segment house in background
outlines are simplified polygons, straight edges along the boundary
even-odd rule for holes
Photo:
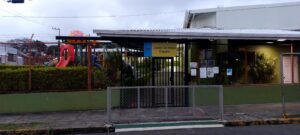
[[[24,63],[23,57],[18,56],[18,50],[8,45],[0,45],[0,64],[13,65],[23,65]]]
[[[260,40],[212,39],[204,41],[200,43],[193,43],[192,49],[192,61],[198,62],[202,66],[208,65],[204,61],[213,61],[223,70],[229,68],[233,68],[233,74],[230,81],[233,83],[280,83],[280,54],[283,53],[300,52],[299,41],[287,41],[284,39],[270,40]],[[183,28],[196,29],[208,29],[205,31],[212,31],[227,32],[228,34],[243,33],[259,33],[264,30],[264,34],[283,34],[289,32],[298,32],[300,29],[300,18],[295,16],[295,14],[300,13],[300,2],[291,2],[287,3],[260,5],[229,7],[223,7],[207,9],[191,10],[186,12]],[[283,71],[286,83],[298,83],[299,81],[298,57],[293,58],[293,64],[291,56],[284,56],[283,61],[284,64]],[[260,64],[263,66],[262,60],[269,64],[270,70],[275,69],[274,71],[266,75],[255,71],[261,67],[256,67]],[[291,67],[295,70],[291,73]],[[261,78],[265,78],[265,80],[260,80]]]

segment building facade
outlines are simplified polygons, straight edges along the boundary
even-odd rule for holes
[[[24,62],[22,57],[18,56],[18,50],[10,46],[6,45],[1,45],[0,48],[0,64],[15,65],[23,65]]]
[[[187,11],[185,18],[184,24],[184,28],[200,28],[207,27],[211,28],[230,29],[273,29],[296,30],[300,30],[300,18],[296,17],[295,18],[295,14],[300,12],[300,2],[293,2],[289,3],[285,3],[262,5],[245,6],[235,7],[222,7],[210,9],[191,10]]]
[[[290,56],[284,56],[283,61],[280,61],[280,53],[290,53],[299,52],[300,50],[298,46],[299,42],[295,41],[286,41],[286,39],[264,40],[242,40],[220,39],[213,39],[201,43],[194,43],[192,56],[197,57],[192,60],[199,62],[200,66],[206,64],[200,61],[215,61],[217,65],[225,70],[229,68],[233,70],[233,74],[227,83],[276,83],[280,83],[281,79],[281,63],[285,63],[283,67],[283,75],[286,83],[299,83],[298,61],[298,57]],[[283,30],[294,31],[296,32],[300,30],[300,18],[295,17],[294,14],[300,12],[300,2],[292,2],[290,3],[283,3],[263,5],[244,6],[236,7],[222,7],[210,9],[191,10],[186,12],[184,24],[184,28],[195,29],[199,29],[208,28],[218,30],[229,30],[234,31],[241,30],[245,31],[274,30]],[[264,71],[263,73],[264,68],[258,67],[263,65],[271,68]],[[214,54],[204,57],[198,57],[204,54]],[[257,72],[257,69],[262,69],[262,72]],[[291,73],[291,66],[293,71]],[[292,63],[292,57],[294,58]]]

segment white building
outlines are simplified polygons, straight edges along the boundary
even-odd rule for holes
[[[0,64],[16,65],[23,65],[24,63],[24,62],[23,58],[18,56],[18,50],[14,48],[7,45],[0,45]]]
[[[232,7],[223,7],[207,9],[191,10],[187,11],[185,17],[184,24],[184,28],[199,29],[210,29],[210,31],[227,31],[232,34],[233,33],[229,31],[257,31],[269,31],[269,34],[280,34],[274,31],[278,31],[299,32],[300,30],[300,17],[297,17],[297,14],[300,13],[300,2],[290,2],[286,3],[269,4],[261,5],[242,6]],[[265,43],[259,42],[250,46],[244,46],[245,43],[241,42],[237,45],[230,45],[229,40],[223,40],[219,43],[225,43],[227,48],[242,48],[250,52],[255,52],[262,53],[272,58],[279,59],[281,53],[300,52],[299,42],[291,42],[294,40],[290,40],[290,42],[282,43],[279,40],[287,40],[284,38],[269,42],[265,41]],[[281,62],[285,65],[282,67],[284,79],[284,83],[299,82],[299,72],[298,57],[294,58],[294,62],[292,62],[292,56],[284,56]],[[277,71],[277,82],[281,81],[280,80],[279,71],[280,66],[278,61],[275,67]],[[288,44],[288,46],[281,45],[279,44]],[[293,67],[292,69],[296,71],[291,72],[291,67]],[[232,50],[228,50],[226,51],[232,53]],[[269,50],[263,49],[261,48],[269,48]]]
[[[187,11],[185,18],[184,24],[184,28],[200,28],[207,27],[211,28],[232,29],[273,29],[296,30],[300,30],[300,18],[296,16],[300,11],[300,2],[290,2],[288,3],[283,3],[263,5],[242,6],[236,7],[223,7],[208,9],[191,10]]]

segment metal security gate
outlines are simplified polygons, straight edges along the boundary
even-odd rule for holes
[[[159,86],[174,85],[174,59],[172,58],[152,58],[152,86]]]
[[[177,44],[177,57],[144,57],[143,54],[144,48],[140,47],[132,46],[121,47],[122,58],[123,64],[123,68],[121,78],[121,82],[122,86],[163,86],[182,85],[186,84],[184,78],[186,74],[186,69],[185,58],[186,60],[185,51],[185,44]],[[155,91],[152,89],[141,89],[139,92],[135,89],[125,89],[120,91],[120,104],[122,108],[133,108],[138,106],[137,102],[136,95],[140,93],[140,107],[146,108],[153,107],[159,107],[164,106],[165,93],[163,89],[160,90],[156,89]],[[168,105],[171,107],[179,107],[188,105],[188,90],[181,88],[182,89],[168,90]],[[128,75],[128,70],[132,70],[132,77],[130,78],[131,75]],[[143,46],[141,42],[139,46]]]

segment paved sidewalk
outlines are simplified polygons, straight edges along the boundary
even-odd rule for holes
[[[89,111],[79,111],[61,112],[47,113],[25,114],[5,114],[0,115],[0,125],[3,124],[18,124],[33,123],[34,125],[33,129],[59,129],[74,128],[78,128],[99,127],[103,127],[105,124],[105,112],[100,110],[91,110]]]
[[[33,130],[66,129],[71,129],[78,128],[82,129],[87,128],[104,128],[107,120],[106,114],[106,110],[91,110],[87,111],[80,111],[58,112],[45,113],[23,114],[0,114],[0,132],[4,130]],[[257,124],[259,120],[264,121],[260,123],[269,123],[265,121],[267,120],[281,119],[281,104],[256,104],[254,105],[245,105],[225,106],[225,111],[224,118],[225,122],[246,121],[244,122],[255,121]],[[113,112],[112,116],[116,118],[121,118],[122,117],[129,122],[128,118],[132,117],[133,118],[138,117],[139,114],[135,113],[134,109],[117,109]],[[218,107],[200,107],[201,111],[206,113],[201,113],[197,110],[195,114],[196,118],[205,118],[208,116],[205,114],[214,115],[218,115]],[[148,112],[150,116],[151,115],[161,115],[164,117],[163,109],[158,109],[152,108],[150,112],[146,110],[142,111],[143,115],[141,118],[147,118]],[[290,104],[287,106],[289,111],[296,114],[300,114],[300,106],[299,102],[294,104]],[[176,112],[181,113],[187,113],[185,109],[179,108],[170,108],[171,109],[175,109],[176,111],[169,110],[171,114]],[[178,120],[182,120],[180,116],[178,116]],[[13,125],[21,125],[25,125],[19,127]],[[287,124],[285,121],[280,123]],[[191,110],[191,108],[188,109]],[[138,112],[141,113],[141,111]]]

